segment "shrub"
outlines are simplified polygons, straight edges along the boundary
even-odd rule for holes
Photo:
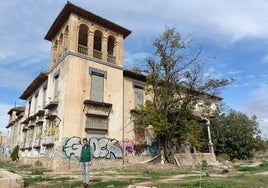
[[[16,145],[12,152],[10,156],[12,160],[12,161],[16,161],[19,160],[19,147],[20,146]]]
[[[38,161],[35,161],[34,165],[37,166],[43,166],[42,162],[40,160],[36,160]]]

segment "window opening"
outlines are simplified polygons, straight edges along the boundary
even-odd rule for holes
[[[82,53],[83,54],[88,55],[88,27],[86,25],[82,24],[83,25],[80,25],[79,29],[78,44],[78,53]]]
[[[102,34],[98,29],[96,32],[95,30],[94,37],[94,50],[93,55],[95,58],[102,59]]]
[[[141,84],[135,83],[133,84],[134,94],[134,103],[135,107],[137,107],[141,105],[143,105],[144,101],[144,86]]]

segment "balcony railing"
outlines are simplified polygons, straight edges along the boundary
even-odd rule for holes
[[[88,55],[88,47],[80,44],[78,46],[78,53],[79,53],[83,54]]]
[[[102,59],[102,52],[94,49],[93,52],[93,57],[95,58]]]
[[[55,138],[53,137],[55,137],[53,134],[52,136],[48,136],[43,139],[43,141],[42,145],[46,147],[53,147],[54,145]]]
[[[115,63],[115,56],[111,55],[108,54],[107,58],[107,62],[114,63]]]

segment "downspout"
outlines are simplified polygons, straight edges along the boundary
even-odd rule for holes
[[[123,167],[125,165],[124,162],[124,152],[125,154],[124,147],[124,137],[125,137],[124,133],[125,135],[124,130],[124,97],[125,99],[124,90],[124,72],[122,72],[123,76],[122,74],[123,86],[123,90],[122,95],[123,93],[122,109],[122,163]]]

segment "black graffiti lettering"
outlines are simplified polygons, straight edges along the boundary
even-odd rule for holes
[[[104,158],[108,159],[115,158],[122,158],[122,148],[118,140],[114,139],[104,138],[92,138],[88,141],[91,147],[92,155],[95,158]],[[71,137],[69,138],[65,138],[63,142],[62,153],[64,158],[78,160],[80,156],[82,146],[81,143],[81,138],[77,137]]]

